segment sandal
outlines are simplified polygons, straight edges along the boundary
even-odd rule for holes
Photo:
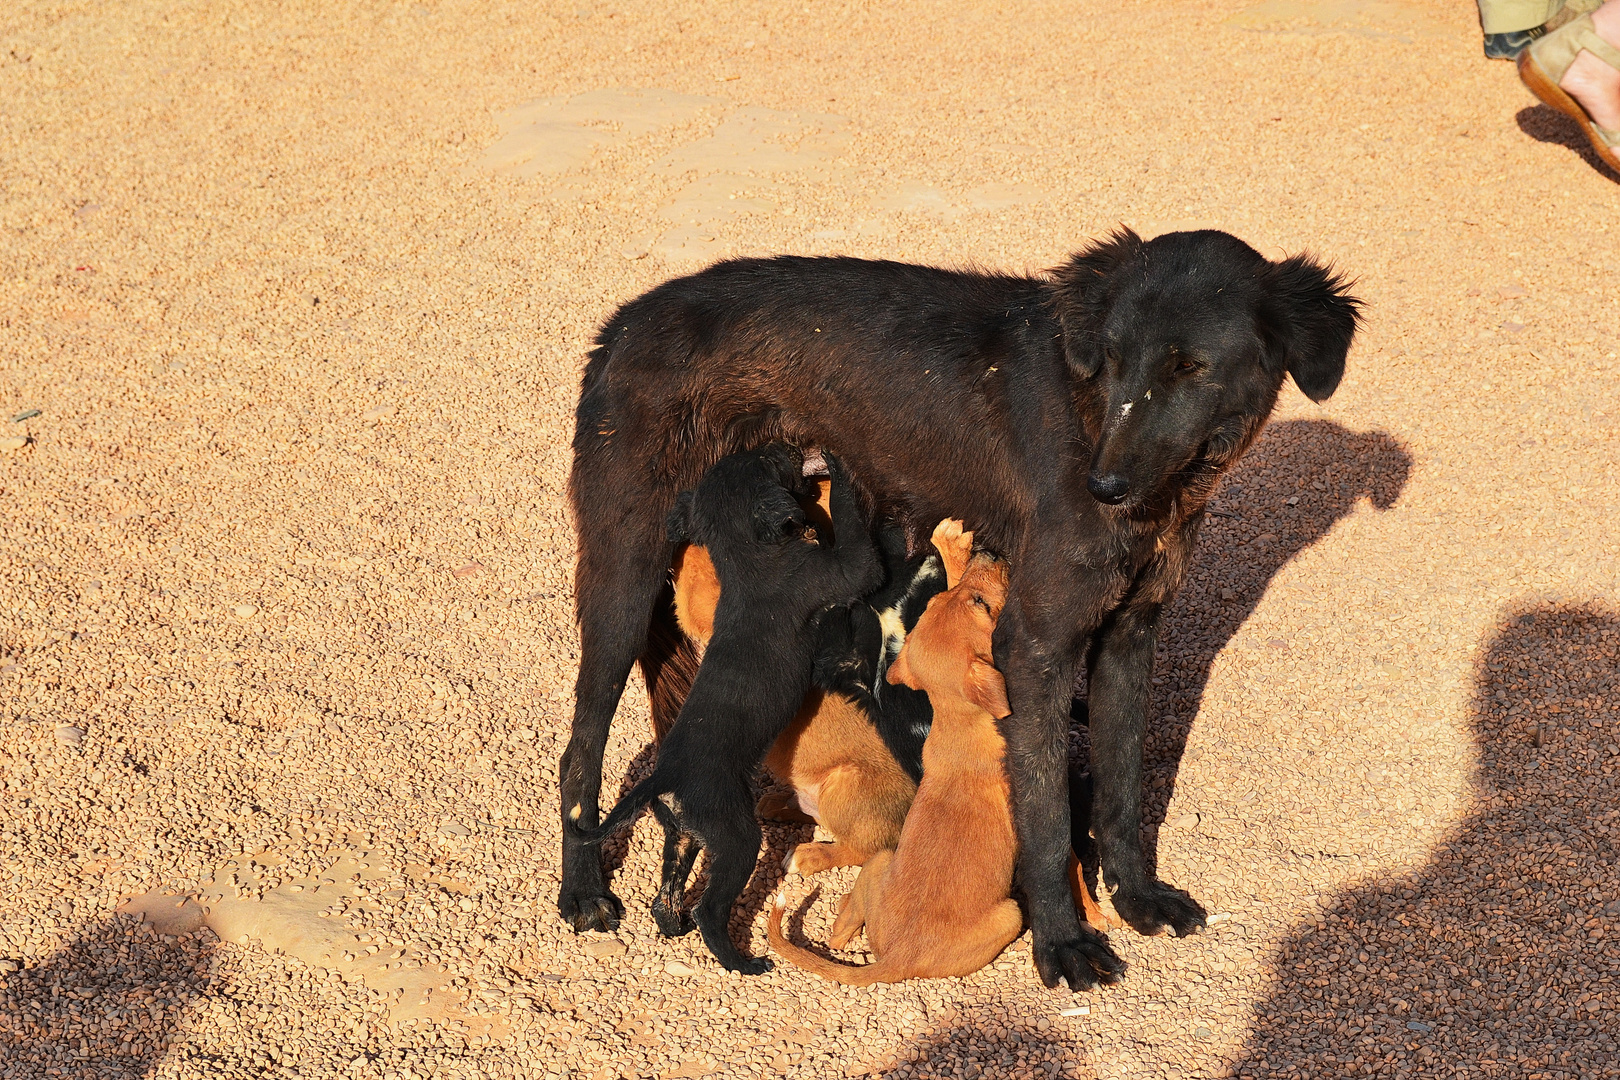
[[[1620,130],[1610,130],[1597,126],[1579,103],[1558,85],[1579,53],[1584,50],[1611,67],[1620,70],[1620,48],[1606,42],[1597,35],[1591,15],[1585,14],[1530,44],[1518,57],[1518,70],[1522,81],[1539,100],[1576,121],[1585,133],[1600,158],[1612,169],[1620,174]]]

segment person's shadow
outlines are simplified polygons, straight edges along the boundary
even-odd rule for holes
[[[164,936],[126,916],[90,922],[45,961],[32,967],[13,957],[0,967],[0,1074],[20,1077],[93,1076],[110,1080],[133,1080],[154,1075],[174,1041],[185,1012],[217,989],[208,962],[217,940],[210,931]]]
[[[1065,1031],[1047,1021],[1018,1017],[983,1004],[973,1004],[942,1017],[929,1033],[913,1040],[910,1044],[869,1063],[869,1075],[891,1078],[902,1076],[998,1080],[1003,1077],[1022,1076],[1052,1080],[1061,1075],[1088,1075],[1092,1070],[1082,1047]],[[1044,1021],[1048,1030],[1039,1029]]]
[[[1519,110],[1514,119],[1523,133],[1540,142],[1563,146],[1573,151],[1598,172],[1612,179],[1620,180],[1620,176],[1606,165],[1591,146],[1590,142],[1574,121],[1546,105],[1540,104]]]
[[[1163,620],[1155,669],[1150,724],[1144,752],[1144,804],[1145,849],[1150,867],[1156,865],[1157,831],[1174,791],[1179,765],[1215,659],[1254,611],[1274,576],[1291,560],[1321,539],[1365,498],[1379,511],[1391,508],[1406,485],[1413,458],[1395,439],[1382,432],[1355,432],[1329,420],[1295,420],[1272,424],[1223,482],[1207,516],[1186,583]],[[1085,760],[1085,733],[1076,731],[1076,754]]]
[[[1316,920],[1285,939],[1275,961],[1276,986],[1256,1013],[1255,1025],[1233,1077],[1450,1075],[1465,1062],[1470,1076],[1614,1077],[1620,1071],[1620,865],[1614,856],[1620,839],[1620,614],[1600,606],[1535,607],[1510,615],[1479,659],[1471,720],[1480,758],[1473,782],[1476,808],[1433,853],[1428,866],[1403,880],[1374,883],[1347,891]]]

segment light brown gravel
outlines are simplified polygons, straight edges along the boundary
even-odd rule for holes
[[[1521,91],[1508,65],[1484,62],[1470,5],[1371,0],[985,6],[534,4],[46,4],[22,0],[0,22],[0,1077],[347,1078],[1406,1076],[1620,1076],[1616,838],[1620,359],[1620,191],[1570,127]],[[556,920],[556,775],[576,660],[565,483],[577,373],[594,327],[615,305],[673,273],[731,252],[826,252],[1020,269],[1046,266],[1112,226],[1228,228],[1270,254],[1310,248],[1357,277],[1370,314],[1342,391],[1323,409],[1288,391],[1277,420],[1224,491],[1162,645],[1147,800],[1158,867],[1222,917],[1187,942],[1114,933],[1130,978],[1077,999],[1038,986],[1025,940],[973,978],[845,991],[788,970],[749,980],[722,974],[696,939],[660,940],[648,915],[659,848],[647,825],[607,848],[629,915],[618,934],[573,936]],[[246,941],[138,925],[119,905],[152,894],[209,896],[250,922]],[[646,707],[632,686],[610,744],[609,792],[648,764]],[[291,897],[321,900],[323,960],[259,917]],[[804,832],[778,827],[736,925],[758,951],[774,859]],[[396,988],[433,984],[456,1006],[407,1008],[361,975],[391,964]],[[825,879],[804,931],[820,939],[848,872]],[[360,881],[322,881],[345,856],[369,864]]]

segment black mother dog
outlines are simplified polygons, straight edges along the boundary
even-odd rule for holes
[[[1158,622],[1185,575],[1207,497],[1269,418],[1285,375],[1318,402],[1336,390],[1357,325],[1359,304],[1336,274],[1305,256],[1271,262],[1235,237],[1216,231],[1173,233],[1146,242],[1123,229],[1045,276],[1013,276],[837,258],[738,259],[662,285],[623,306],[601,329],[582,381],[570,488],[580,541],[576,585],[582,651],[571,740],[562,758],[563,862],[559,912],[578,929],[615,926],[622,906],[606,889],[598,857],[576,827],[596,822],[605,735],[634,661],[650,673],[649,629],[673,618],[661,599],[672,556],[662,519],[678,493],[728,452],[778,438],[835,450],[880,517],[904,522],[918,546],[941,517],[960,517],[985,546],[1010,560],[1013,581],[995,636],[995,660],[1005,676],[1015,714],[1002,722],[1038,973],[1049,987],[1064,977],[1074,989],[1117,977],[1124,967],[1103,938],[1080,927],[1065,874],[1070,847],[1065,735],[1076,663],[1087,662],[1095,797],[1092,827],[1115,908],[1138,932],[1190,934],[1204,923],[1204,910],[1185,893],[1147,874],[1139,839],[1141,759]]]

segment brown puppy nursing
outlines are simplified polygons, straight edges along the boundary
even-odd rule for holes
[[[985,553],[970,557],[971,536],[948,520],[935,529],[934,540],[944,562],[950,590],[932,599],[887,677],[928,692],[934,711],[933,726],[924,745],[923,777],[895,850],[881,852],[868,861],[842,906],[829,943],[842,948],[864,924],[876,962],[857,968],[821,957],[787,942],[780,929],[785,900],[779,893],[769,920],[770,945],[794,964],[840,983],[863,985],[913,978],[967,975],[985,965],[1022,932],[1023,916],[1010,894],[1017,847],[1003,762],[1006,747],[994,720],[1010,713],[1002,678],[990,659],[991,635],[1005,598],[1006,566]]]
[[[935,716],[923,752],[923,776],[895,850],[878,852],[864,866],[835,923],[830,943],[840,949],[865,925],[868,942],[878,959],[865,966],[849,966],[788,943],[780,929],[786,899],[778,893],[768,923],[771,946],[795,965],[842,984],[867,985],[910,978],[964,976],[986,965],[1022,932],[1023,914],[1010,896],[1017,849],[1005,763],[1005,742],[995,721],[1010,714],[1005,685],[991,658],[991,636],[1006,596],[1006,564],[985,553],[971,554],[972,534],[963,532],[959,521],[946,520],[932,537],[945,565],[949,590],[933,599],[888,673],[889,680],[927,691]],[[1073,889],[1092,925],[1104,925],[1086,889],[1071,869]]]

